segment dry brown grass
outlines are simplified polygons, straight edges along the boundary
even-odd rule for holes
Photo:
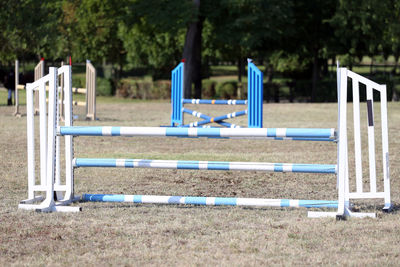
[[[378,219],[351,220],[344,222],[331,219],[307,219],[306,209],[278,209],[118,204],[94,203],[80,203],[84,210],[78,214],[44,214],[17,210],[18,201],[27,198],[26,141],[26,118],[18,119],[12,116],[13,108],[0,105],[0,200],[0,265],[68,266],[73,265],[202,265],[321,265],[398,265],[400,257],[399,181],[400,163],[400,103],[389,103],[390,150],[391,162],[392,194],[395,211],[389,215],[380,212],[382,202],[368,202],[359,206],[364,210],[378,212]],[[331,175],[293,174],[277,174],[254,172],[230,172],[129,169],[92,169],[76,169],[76,193],[106,193],[260,197],[275,198],[335,199],[336,178]],[[75,152],[77,157],[123,157],[136,158],[218,160],[314,163],[335,163],[336,145],[326,143],[203,139],[79,137],[75,139]],[[169,124],[169,103],[143,102],[131,104],[126,102],[115,104],[98,104],[98,122],[77,121],[75,125],[158,126]],[[336,104],[265,104],[264,109],[264,127],[336,127]],[[224,107],[210,107],[217,113],[230,112]],[[245,123],[245,117],[237,120]]]

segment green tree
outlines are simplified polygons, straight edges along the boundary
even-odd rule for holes
[[[252,1],[242,0],[236,0],[234,1],[226,0],[216,2],[210,2],[207,8],[208,19],[214,27],[214,38],[215,46],[222,56],[222,60],[237,62],[238,66],[238,78],[240,82],[245,69],[246,58],[263,58],[267,57],[274,51],[280,47],[284,35],[291,34],[293,29],[289,27],[291,20],[291,1],[279,1],[275,0],[267,1],[256,0]]]
[[[63,0],[61,5],[62,13],[59,25],[59,32],[62,34],[60,40],[60,50],[65,56],[72,55],[76,61],[82,61],[89,59],[95,62],[108,62],[122,64],[123,60],[124,52],[121,41],[118,37],[118,28],[121,18],[120,16],[123,5],[123,1],[113,0]]]
[[[330,19],[334,16],[336,8],[336,0],[321,0],[309,1],[305,0],[303,1],[295,1],[294,7],[294,20],[295,34],[289,37],[289,46],[286,51],[298,57],[298,61],[303,61],[301,65],[307,64],[311,66],[310,77],[312,82],[311,95],[311,100],[312,102],[316,101],[318,85],[321,78],[321,69],[322,67],[328,59],[327,49],[332,36],[333,29],[329,22]]]
[[[132,0],[127,2],[123,11],[123,19],[119,26],[118,36],[122,41],[126,53],[128,64],[135,66],[146,66],[152,73],[155,78],[163,76],[170,73],[171,69],[182,59],[182,52],[184,45],[185,28],[190,16],[190,1],[179,2],[170,0],[156,1]]]
[[[32,0],[2,0],[0,6],[0,40],[2,45],[0,47],[0,62],[11,62],[17,58],[30,58],[34,57],[37,59],[41,57],[54,57],[54,47],[57,37],[57,19],[60,14],[59,5],[58,1],[45,0],[40,2]]]
[[[372,58],[375,55],[383,53],[384,47],[384,34],[387,30],[387,22],[392,12],[393,5],[386,1],[364,0],[358,0],[350,1],[340,0],[335,14],[330,22],[334,29],[334,33],[337,41],[336,45],[338,48],[337,53],[346,54],[350,59],[349,63],[351,69],[355,62],[360,61],[365,54]]]

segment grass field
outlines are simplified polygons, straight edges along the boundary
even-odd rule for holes
[[[124,265],[198,266],[213,265],[229,266],[282,265],[398,265],[400,258],[400,196],[400,103],[389,103],[389,130],[392,197],[395,208],[393,213],[385,214],[380,211],[383,201],[356,202],[361,211],[377,212],[378,219],[352,219],[348,221],[337,221],[333,219],[308,219],[306,209],[214,207],[90,203],[77,203],[84,209],[80,214],[40,213],[17,210],[18,202],[27,197],[26,132],[26,117],[16,118],[12,115],[14,108],[0,105],[0,266],[29,266]],[[145,169],[115,169],[87,168],[75,170],[76,194],[89,193],[109,193],[282,198],[317,199],[336,199],[336,177],[332,175],[248,172],[186,171]],[[80,157],[115,157],[164,159],[283,162],[336,164],[336,147],[333,143],[278,141],[162,138],[80,137],[75,139],[75,156]],[[81,107],[73,109],[79,118],[74,125],[157,126],[169,124],[170,104],[166,102],[136,102],[111,98],[97,98],[97,113],[99,120],[94,122],[83,121],[84,111]],[[264,127],[336,127],[337,104],[264,104]],[[227,113],[229,107],[211,107],[218,113]],[[245,124],[245,118],[238,118],[236,123]],[[364,157],[365,175],[368,171],[366,157]],[[365,109],[362,114],[365,119]]]

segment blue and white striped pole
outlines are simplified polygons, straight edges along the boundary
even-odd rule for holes
[[[209,137],[213,138],[217,137],[228,138],[263,138],[267,139],[274,138],[296,138],[327,139],[335,140],[335,128],[188,128],[166,127],[128,127],[106,126],[62,126],[57,128],[57,134],[62,135],[87,136],[135,136],[186,137]]]
[[[336,165],[322,164],[305,164],[283,163],[248,162],[233,162],[211,161],[195,161],[173,160],[160,160],[138,159],[124,159],[102,158],[75,158],[73,161],[73,167],[103,167],[136,168],[149,168],[170,169],[203,170],[249,171],[281,172],[306,173],[311,173],[336,174]]]
[[[102,194],[82,194],[82,201],[103,202],[126,202],[142,204],[175,204],[198,205],[204,205],[219,206],[223,205],[232,206],[245,206],[268,207],[291,207],[295,208],[299,207],[312,208],[337,208],[337,201],[321,200],[302,200],[280,199],[245,198],[216,197],[176,196],[139,195],[124,195]]]

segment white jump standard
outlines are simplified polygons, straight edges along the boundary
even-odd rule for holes
[[[391,210],[389,170],[386,87],[375,83],[344,68],[338,69],[338,128],[254,128],[195,128],[161,127],[72,126],[72,103],[71,70],[70,66],[64,66],[60,69],[50,68],[50,74],[32,84],[27,84],[28,165],[28,199],[19,204],[19,208],[43,211],[80,211],[79,207],[66,205],[78,199],[74,194],[74,168],[95,167],[120,168],[148,168],[194,170],[283,172],[317,173],[337,176],[338,194],[337,200],[315,200],[217,197],[133,195],[85,194],[79,200],[86,201],[178,204],[286,207],[327,208],[338,209],[334,212],[309,212],[309,217],[335,217],[339,219],[350,217],[376,217],[375,213],[350,212],[350,199],[362,199],[369,198],[384,199],[384,211]],[[177,137],[216,138],[228,139],[243,138],[258,139],[254,142],[264,142],[269,139],[315,141],[331,141],[327,145],[337,144],[337,164],[309,164],[287,163],[246,162],[195,161],[179,160],[127,159],[91,158],[75,158],[73,151],[73,136],[107,136],[111,137],[124,136],[139,136],[167,138]],[[358,83],[366,84],[367,96],[369,164],[369,179],[370,189],[364,192],[362,179],[359,89]],[[347,78],[353,79],[353,107],[354,123],[356,191],[351,193],[350,187],[347,126]],[[382,152],[383,171],[379,174],[383,179],[377,179],[373,108],[373,90],[380,92],[381,108]],[[35,163],[33,97],[33,90],[38,90],[40,98],[40,183],[36,185],[35,174]],[[65,97],[64,105],[65,111],[64,126],[60,126],[60,115],[58,107],[57,77],[63,73],[64,85],[63,90]],[[61,184],[60,171],[60,139],[62,135],[65,139],[65,184]],[[48,82],[50,90],[49,95],[48,118],[47,113],[45,86]],[[383,180],[383,191],[377,191],[377,183]],[[38,192],[46,192],[44,197],[35,195]]]
[[[79,101],[73,101],[73,106],[85,106],[86,110],[86,120],[96,120],[96,70],[89,60],[86,60],[86,88],[72,88],[73,93],[80,94],[85,94],[85,102]],[[15,75],[15,89],[16,87],[15,96],[15,116],[21,117],[19,109],[19,97],[18,90],[25,90],[25,85],[19,84],[19,76],[20,75]],[[34,77],[35,81],[43,77],[45,72],[44,70],[45,64],[44,59],[40,59],[42,60],[36,65],[34,72]],[[39,114],[39,98],[38,91],[35,91],[35,114]],[[15,62],[15,73],[19,74],[19,63],[17,59]],[[64,80],[61,75],[59,80],[61,89],[65,86],[63,84]],[[64,106],[60,104],[60,113],[63,118],[64,116]],[[59,102],[64,101],[64,95],[62,90],[59,98]]]

